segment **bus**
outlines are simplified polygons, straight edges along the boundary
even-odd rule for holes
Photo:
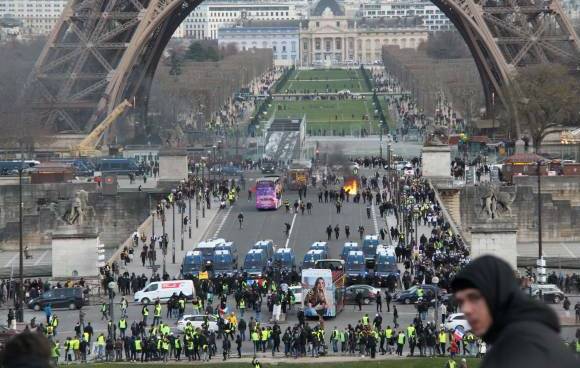
[[[256,183],[256,208],[259,210],[274,209],[274,210],[280,207],[282,203],[282,187],[280,177],[276,176],[270,176],[258,179]]]
[[[127,175],[131,173],[138,175],[141,175],[141,170],[137,163],[133,159],[121,158],[106,158],[98,160],[96,170],[102,173],[107,173],[121,175]]]
[[[342,272],[332,271],[329,269],[319,269],[311,268],[302,270],[301,280],[302,286],[302,303],[304,307],[304,312],[306,317],[314,318],[332,318],[337,316],[344,308],[344,275]],[[319,293],[323,293],[322,299]]]

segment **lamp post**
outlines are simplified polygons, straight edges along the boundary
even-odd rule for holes
[[[172,263],[174,264],[176,263],[175,252],[175,200],[173,200],[172,203],[172,214],[173,212],[172,220],[173,218],[172,225]],[[173,193],[176,190],[172,190]]]
[[[162,245],[163,261],[163,265],[162,272],[164,276],[166,272],[166,264],[167,246],[165,224],[165,211],[162,217],[162,233],[163,231],[162,238]],[[165,208],[164,211],[166,210]]]
[[[546,282],[546,263],[543,257],[542,231],[542,210],[543,206],[541,188],[541,167],[542,161],[538,159],[537,164],[537,181],[538,199],[537,197],[538,205],[538,256],[537,265],[538,283],[542,284]]]
[[[432,279],[432,283],[434,287],[435,285],[435,301],[434,318],[434,322],[436,326],[438,322],[438,298],[439,300],[438,286],[439,278],[436,276],[435,275]]]
[[[24,322],[24,312],[23,308],[24,302],[24,291],[23,264],[24,260],[23,239],[23,201],[22,192],[23,186],[22,177],[24,166],[24,158],[22,148],[22,142],[20,143],[21,153],[21,163],[18,170],[19,176],[19,278],[18,301],[16,313],[16,318],[17,322]]]
[[[180,205],[181,221],[181,251],[185,250],[184,249],[184,214],[185,210],[182,205],[181,207]],[[182,203],[184,203],[183,201]],[[175,261],[174,262],[175,264]]]
[[[192,237],[192,225],[191,227],[192,219],[192,208],[191,200],[192,190],[190,190],[189,193],[189,219],[188,223],[189,227],[189,239],[193,238]],[[195,196],[195,189],[193,189],[193,192]],[[197,220],[197,215],[196,217],[196,222]]]

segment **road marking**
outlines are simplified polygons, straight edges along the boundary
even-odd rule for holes
[[[9,267],[16,259],[19,255],[19,253],[16,253],[5,265],[4,267]]]
[[[225,215],[220,224],[216,230],[213,236],[213,238],[217,238],[219,233],[222,229],[229,215],[233,208],[231,205]]]
[[[378,226],[376,213],[375,211],[375,207],[373,204],[371,207],[371,211],[373,223],[375,231],[375,234],[378,234],[379,232]]]
[[[562,242],[559,244],[569,253],[571,257],[576,258],[578,257],[570,250],[568,246],[567,246]]]
[[[38,258],[34,264],[34,266],[37,266],[39,264],[49,251],[50,250],[45,250]]]
[[[295,213],[293,217],[293,218],[287,239],[286,238],[285,248],[288,248],[289,243],[292,232],[297,214]]]

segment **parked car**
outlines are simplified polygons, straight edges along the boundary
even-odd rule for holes
[[[47,291],[35,298],[31,299],[28,303],[28,307],[37,311],[42,310],[46,305],[50,304],[52,308],[59,308],[80,309],[86,304],[86,299],[82,288],[58,288]]]
[[[441,298],[441,296],[445,294],[445,291],[432,285],[415,285],[406,290],[403,291],[395,295],[394,300],[400,303],[405,304],[409,304],[416,303],[419,297],[418,294],[418,290],[419,288],[423,289],[423,298],[427,298],[427,300],[431,300],[435,298],[435,290],[438,289],[438,297]]]
[[[179,332],[183,333],[188,322],[190,323],[194,330],[198,328],[202,328],[205,318],[207,318],[208,330],[216,332],[218,331],[218,326],[217,322],[219,317],[212,315],[185,315],[177,321],[177,328]]]
[[[544,285],[536,284],[531,284],[531,293],[532,297],[540,299],[540,290],[541,292],[541,299],[545,302],[557,304],[564,300],[565,295],[563,291],[553,284],[542,284]]]
[[[356,296],[359,291],[362,293],[363,299],[363,304],[367,305],[376,300],[377,293],[381,290],[372,286],[361,284],[351,285],[345,289],[345,304],[357,304],[356,300]]]
[[[446,320],[444,326],[448,331],[453,331],[458,328],[464,332],[470,331],[471,327],[464,314],[465,313],[456,313],[449,315],[449,316]]]

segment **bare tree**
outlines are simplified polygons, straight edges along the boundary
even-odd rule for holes
[[[505,107],[506,116],[512,121],[516,122],[521,127],[522,133],[527,133],[532,137],[534,149],[538,152],[546,135],[563,127],[578,124],[580,108],[580,83],[577,78],[572,77],[565,66],[558,64],[542,64],[525,67],[521,70],[510,85],[505,87],[505,95],[509,97],[509,106]]]

